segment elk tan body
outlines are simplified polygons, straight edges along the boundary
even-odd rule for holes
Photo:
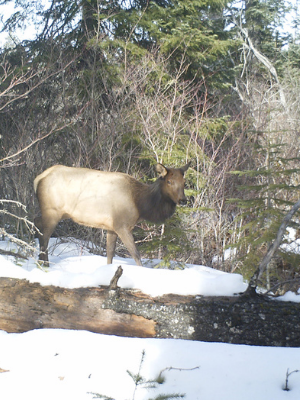
[[[117,237],[121,239],[138,265],[142,265],[139,253],[134,242],[132,231],[138,221],[145,220],[156,223],[162,223],[174,213],[177,204],[187,201],[184,192],[184,174],[190,164],[178,169],[166,168],[161,164],[157,164],[156,169],[161,175],[153,184],[147,185],[126,174],[118,172],[106,172],[84,168],[76,168],[57,165],[49,168],[35,178],[34,183],[34,189],[37,195],[41,212],[41,217],[36,218],[35,223],[41,234],[39,235],[40,249],[39,260],[48,262],[48,255],[47,248],[50,237],[59,221],[70,218],[78,224],[107,230],[107,260],[108,264],[112,263]]]

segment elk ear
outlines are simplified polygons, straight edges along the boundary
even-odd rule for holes
[[[191,160],[190,162],[188,162],[185,166],[180,168],[180,170],[184,173],[187,171],[191,164]]]
[[[160,174],[161,177],[165,177],[167,175],[168,171],[168,169],[161,164],[157,164],[156,167],[156,172]]]

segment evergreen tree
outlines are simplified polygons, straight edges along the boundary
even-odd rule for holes
[[[228,12],[228,16],[229,22],[239,29],[242,27],[247,29],[248,34],[255,46],[265,55],[272,58],[276,55],[276,49],[280,50],[285,40],[290,36],[282,30],[285,17],[290,8],[284,0],[243,0],[242,2],[234,3],[236,2],[231,3]],[[236,31],[233,27],[232,34]]]
[[[267,146],[257,146],[257,156],[265,160],[264,165],[255,170],[239,171],[231,172],[237,175],[247,177],[247,185],[240,186],[240,190],[246,192],[243,198],[230,200],[238,205],[243,211],[240,216],[243,221],[241,229],[242,235],[236,245],[239,250],[239,254],[243,262],[242,272],[244,276],[250,278],[258,266],[260,261],[275,238],[279,227],[287,210],[293,205],[298,196],[300,185],[295,183],[295,177],[299,173],[300,169],[293,166],[300,160],[294,158],[290,159],[284,158],[284,144],[276,144],[268,141]],[[299,263],[300,259],[298,255],[283,250],[279,252],[279,258],[269,265],[264,284],[270,290],[271,284],[277,283],[282,277],[283,272],[281,269],[282,265],[289,266],[290,270],[298,270]],[[299,225],[296,218],[289,226],[299,229]]]
[[[230,78],[228,67],[227,51],[233,44],[229,39],[224,27],[225,22],[223,14],[225,4],[224,0],[213,0],[208,3],[202,0],[185,1],[179,0],[172,1],[138,2],[131,2],[124,8],[110,17],[108,12],[99,16],[104,20],[109,19],[113,28],[102,44],[107,46],[107,41],[112,46],[130,49],[135,55],[140,48],[148,50],[154,46],[159,47],[161,53],[169,57],[170,63],[174,70],[178,69],[184,57],[188,66],[184,74],[184,78],[192,78],[196,76],[201,79],[205,76],[206,80],[215,86],[226,83]]]

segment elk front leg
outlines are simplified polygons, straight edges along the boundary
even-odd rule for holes
[[[117,232],[118,235],[124,244],[135,261],[137,265],[138,265],[142,266],[140,255],[135,244],[133,236],[131,231],[123,229],[123,230]]]
[[[115,249],[116,245],[117,235],[115,232],[111,231],[107,231],[107,253],[107,264],[112,264],[113,256],[114,258]]]

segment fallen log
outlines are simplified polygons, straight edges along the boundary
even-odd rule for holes
[[[281,302],[259,296],[210,297],[192,296],[182,296],[171,294],[160,297],[153,297],[137,291],[102,287],[68,289],[52,286],[43,286],[23,280],[8,278],[0,278],[0,329],[9,332],[23,332],[34,329],[53,328],[84,330],[100,333],[133,337],[172,338],[216,342],[256,345],[300,347],[300,307],[298,303]]]

